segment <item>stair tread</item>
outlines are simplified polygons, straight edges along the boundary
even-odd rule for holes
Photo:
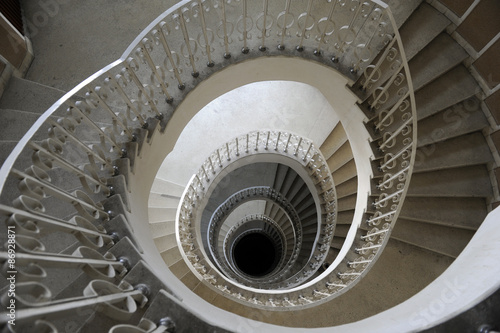
[[[414,173],[451,168],[469,165],[485,164],[493,160],[490,150],[482,133],[480,132],[475,132],[470,134],[465,135],[425,146],[418,149],[414,169]]]
[[[486,166],[482,165],[470,166],[444,170],[439,170],[428,172],[424,172],[413,174],[407,195],[409,196],[438,197],[490,197],[492,192],[489,174]]]
[[[210,303],[218,296],[218,294],[203,283],[199,283],[193,290],[193,292],[205,300]]]
[[[467,52],[451,37],[446,33],[441,33],[422,50],[409,62],[409,66],[414,90],[417,91],[426,84],[433,80],[457,65],[468,57]]]
[[[337,206],[337,210],[338,212],[355,209],[356,206],[357,194],[352,194],[352,195],[339,199],[338,198]]]
[[[424,119],[418,122],[418,146],[420,147],[432,143],[437,142],[462,135],[481,130],[489,125],[484,114],[480,109],[480,102],[476,97],[472,97],[449,108]]]
[[[353,178],[357,176],[357,171],[354,159],[353,159],[338,169],[332,172],[332,177],[334,181],[334,184],[337,186],[348,180]]]
[[[159,252],[163,252],[174,247],[177,247],[176,239],[175,234],[169,234],[171,235],[162,236],[155,239],[154,238],[154,242]]]
[[[168,265],[172,264],[179,260],[183,260],[180,252],[177,246],[176,246],[163,251],[160,251],[160,255],[161,255],[165,263]]]
[[[393,231],[392,232],[391,237],[429,250],[455,258],[457,257],[473,236],[474,231],[431,224],[407,220],[399,218]]]
[[[150,223],[166,221],[174,221],[176,217],[177,208],[165,208],[150,207],[148,210],[149,221]]]
[[[181,278],[191,271],[190,270],[190,269],[183,259],[181,259],[170,265],[169,266],[170,271],[176,276],[179,278]]]
[[[417,108],[417,115],[419,121],[449,107],[469,98],[475,94],[479,88],[474,78],[463,65],[459,65],[430,83],[415,93],[415,97]]]
[[[407,196],[399,216],[402,218],[443,225],[465,228],[473,230],[477,229],[485,218],[488,212],[485,200],[481,198],[444,197],[440,198],[415,197]]]
[[[350,144],[347,140],[339,149],[335,151],[335,153],[328,158],[327,161],[328,166],[331,172],[333,172],[337,170],[346,164],[351,160],[353,159],[353,156]]]
[[[357,193],[357,187],[358,185],[357,176],[346,181],[339,185],[336,185],[335,188],[337,196],[337,200],[347,196]]]
[[[10,109],[26,111],[41,114],[43,113],[66,93],[64,91],[28,80],[16,77],[12,77],[0,100],[0,109]]]
[[[336,237],[340,237],[345,238],[347,235],[351,226],[349,225],[337,225],[335,229],[334,236]]]
[[[347,136],[343,127],[339,121],[332,131],[321,145],[320,150],[327,161],[347,140]]]
[[[181,280],[184,284],[187,287],[192,290],[201,282],[198,278],[198,277],[194,275],[195,274],[190,271],[187,273],[181,279]]]
[[[354,210],[351,210],[347,211],[337,212],[337,225],[344,224],[352,224],[352,222],[354,215]]]
[[[153,239],[165,236],[172,234],[175,234],[175,221],[164,221],[166,222],[153,223],[149,223],[149,228]]]
[[[151,191],[157,193],[171,195],[169,196],[181,197],[184,191],[184,186],[168,181],[158,177],[156,177],[153,182],[152,186]]]
[[[148,207],[152,208],[155,207],[173,208],[177,208],[180,201],[180,198],[176,197],[171,197],[165,194],[150,192],[150,194],[148,202]]]
[[[332,248],[340,250],[341,249],[343,244],[345,240],[346,239],[338,236],[334,236],[330,245]]]
[[[412,59],[415,55],[440,33],[451,23],[449,19],[431,6],[423,2],[413,13],[404,24],[400,27],[400,34],[404,47],[406,56],[408,60]]]

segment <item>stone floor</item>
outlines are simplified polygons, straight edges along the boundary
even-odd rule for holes
[[[22,0],[28,33],[33,45],[35,58],[27,74],[26,78],[30,80],[67,91],[101,68],[119,58],[125,49],[144,28],[161,13],[179,1],[173,0],[122,0],[118,1],[78,0],[44,0],[38,1]]]

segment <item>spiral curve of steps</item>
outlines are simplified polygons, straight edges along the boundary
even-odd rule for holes
[[[109,75],[102,74],[110,96],[122,92],[127,95],[134,82],[132,71],[156,81],[168,71],[173,80],[168,87],[157,84],[147,86],[125,104],[110,99],[89,81],[70,93],[64,107],[56,105],[34,136],[2,184],[0,213],[5,217],[5,225],[16,226],[18,255],[19,327],[0,322],[5,332],[55,332],[70,328],[77,333],[101,329],[111,332],[143,332],[180,331],[265,331],[316,328],[329,329],[375,316],[413,297],[449,268],[460,255],[486,218],[499,194],[491,172],[498,154],[491,147],[492,121],[482,112],[481,88],[468,67],[468,53],[447,31],[453,23],[427,2],[414,1],[400,8],[389,3],[405,53],[415,98],[416,134],[411,133],[411,118],[396,125],[384,109],[411,103],[412,97],[401,98],[389,83],[387,101],[370,89],[369,70],[348,66],[344,58],[335,63],[326,50],[316,52],[305,36],[305,49],[277,59],[285,63],[295,57],[316,60],[323,66],[332,66],[342,74],[343,91],[337,95],[356,104],[356,116],[340,115],[324,92],[303,83],[287,82],[286,68],[272,83],[264,73],[262,83],[253,83],[237,73],[258,58],[274,58],[281,50],[264,29],[274,14],[256,17],[254,31],[264,31],[257,44],[251,44],[250,55],[256,59],[240,63],[234,47],[230,58],[223,37],[212,51],[209,46],[202,54],[215,57],[215,74],[196,73],[190,53],[202,46],[203,34],[185,44],[186,34],[193,34],[190,20],[200,20],[198,5],[206,6],[207,21],[214,12],[229,16],[246,1],[209,4],[203,1],[184,1],[151,27],[161,26],[167,16],[176,27],[166,33],[178,36],[168,41],[183,71],[167,66],[165,72],[144,70],[150,64],[146,51],[165,47],[157,30],[147,37],[158,38],[153,42],[138,39],[137,60],[125,59],[123,70]],[[284,144],[290,131],[313,137],[314,145],[324,158],[336,195],[334,232],[327,241],[328,251],[305,282],[332,285],[336,288],[310,289],[314,298],[300,290],[296,296],[268,298],[270,303],[221,283],[211,284],[213,267],[202,280],[179,243],[179,212],[188,193],[203,193],[187,175],[203,175],[202,163],[216,148],[234,140],[223,129],[200,144],[189,141],[218,120],[205,120],[235,113],[235,105],[263,96],[261,104],[292,99],[280,109],[255,111],[256,119],[266,112],[268,127],[276,124]],[[233,174],[220,191],[215,186],[200,221],[208,221],[218,205],[238,190],[264,185],[283,195],[297,211],[304,232],[303,245],[309,250],[316,248],[322,216],[315,211],[322,193],[311,195],[298,171],[278,162],[252,171],[252,163],[240,174]],[[21,136],[51,104],[64,95],[63,91],[20,78],[12,78],[0,101],[2,162],[21,139]],[[277,202],[258,202],[254,217],[274,242],[287,238],[287,215]],[[402,163],[397,174],[386,175],[390,157],[410,150],[402,145],[392,149],[391,132],[418,138],[411,168]],[[275,7],[286,11],[308,12],[319,6],[328,23],[328,11],[337,1],[323,3],[315,0],[299,5],[293,1],[259,4],[259,10],[280,13]],[[305,104],[321,106],[308,116],[321,118],[298,125],[292,95]],[[73,144],[82,151],[67,155],[78,167],[74,169],[57,159],[58,148]],[[97,127],[112,128],[97,135],[76,129],[86,112]],[[235,70],[236,82],[210,92],[210,84],[215,85]],[[173,104],[149,95],[153,90],[173,92]],[[108,107],[128,115],[116,117],[90,112]],[[351,287],[349,274],[358,275],[355,267],[372,265]],[[386,186],[399,178],[404,185],[392,195],[385,193]],[[234,231],[228,223],[218,236],[221,254],[226,236]],[[250,121],[236,129],[235,135],[244,135],[256,129]],[[385,214],[398,217],[394,224],[383,216],[388,203],[401,206]],[[375,79],[390,83],[392,72],[387,68]],[[218,311],[214,318],[224,318],[223,323],[200,314],[207,309]],[[366,245],[354,245],[344,264],[339,261],[358,238]],[[310,16],[297,16],[298,25],[306,26]],[[144,116],[156,108],[166,110],[155,117]],[[251,215],[237,211],[232,221],[243,221],[241,217]],[[197,115],[178,116],[191,106]],[[227,33],[220,25],[210,38]],[[302,251],[299,262],[311,260],[312,256]],[[307,146],[294,145],[309,159]],[[386,65],[375,54],[369,63]],[[192,130],[187,134],[174,125],[180,123]],[[345,292],[334,284],[347,280]],[[143,122],[128,133],[129,123]],[[7,266],[8,252],[2,252],[2,263]],[[29,103],[26,96],[46,102]],[[179,104],[184,89],[190,93]],[[195,95],[206,88],[208,96]],[[384,252],[369,251],[380,245]],[[413,321],[403,330],[413,331]],[[254,45],[268,43],[261,51]],[[170,314],[158,310],[170,306]],[[1,242],[8,244],[7,232]],[[2,284],[4,296],[9,285]],[[361,127],[351,124],[361,119]],[[390,238],[379,237],[390,231]],[[73,133],[81,143],[72,140]],[[157,167],[153,172],[146,165]]]

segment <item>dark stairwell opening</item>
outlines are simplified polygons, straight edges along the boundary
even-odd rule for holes
[[[234,245],[234,259],[237,266],[243,273],[253,277],[261,277],[270,273],[276,266],[278,262],[278,254],[277,248],[273,241],[265,234],[256,232],[245,235]]]

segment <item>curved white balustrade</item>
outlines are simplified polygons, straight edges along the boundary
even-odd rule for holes
[[[350,244],[343,249],[337,261],[319,278],[329,280],[321,282],[317,279],[288,291],[291,295],[261,300],[237,292],[232,295],[243,302],[253,302],[258,307],[282,309],[307,307],[327,300],[347,290],[367,272],[382,250],[402,206],[413,166],[416,143],[416,121],[413,91],[406,61],[395,23],[386,5],[377,1],[331,1],[327,12],[319,11],[312,1],[284,1],[284,9],[274,2],[185,0],[177,4],[161,15],[142,32],[119,59],[88,78],[64,96],[43,114],[18,144],[0,169],[1,212],[9,228],[16,227],[18,249],[26,257],[18,262],[20,268],[28,264],[28,258],[37,259],[40,269],[26,268],[26,277],[37,276],[42,282],[26,282],[24,286],[30,296],[46,298],[47,302],[20,312],[19,321],[56,317],[69,309],[94,308],[117,320],[127,321],[141,305],[147,305],[144,287],[133,290],[131,286],[122,289],[118,286],[124,275],[129,278],[127,263],[116,256],[100,256],[85,250],[69,255],[61,253],[63,244],[50,239],[55,232],[67,241],[102,251],[106,246],[115,251],[127,239],[139,258],[142,245],[145,259],[167,289],[170,284],[175,286],[157,266],[159,255],[153,254],[139,226],[146,221],[144,185],[150,184],[151,175],[140,174],[148,168],[143,164],[158,165],[168,148],[159,149],[159,138],[175,137],[182,128],[171,129],[169,122],[189,99],[188,92],[203,86],[202,81],[225,68],[252,58],[283,55],[312,60],[334,68],[352,83],[362,108],[371,110],[378,135],[377,144],[380,151],[380,171],[384,176],[377,189],[380,193],[373,210],[368,211],[368,225],[374,227],[366,234],[353,228],[349,233]],[[71,263],[69,268],[108,279],[117,276],[114,282],[94,280],[83,290],[71,290],[72,295],[54,302],[50,289],[43,283],[45,266]],[[315,162],[312,145],[297,143],[293,148],[320,183],[329,178]],[[331,239],[329,223],[321,222],[326,240],[316,239],[318,251],[325,252]],[[35,133],[49,127],[48,138],[35,142],[31,140]],[[318,215],[331,213],[332,206],[317,204]],[[287,135],[276,140],[274,144],[288,150]],[[96,288],[113,290],[113,295],[96,296]],[[201,278],[218,285],[215,276],[201,273]],[[245,140],[241,140],[229,154],[239,154]],[[196,309],[192,296],[186,296],[185,304]],[[20,190],[5,187],[15,182],[21,184]],[[39,321],[40,327],[52,328],[52,323]],[[123,309],[111,305],[117,301],[124,301]],[[266,147],[273,150],[273,142],[268,140]],[[82,267],[81,256],[90,261]],[[215,160],[221,164],[224,151]],[[202,175],[192,181],[200,183]],[[388,75],[387,83],[380,74]],[[53,205],[55,197],[61,205]],[[353,251],[360,254],[352,258]],[[329,276],[335,271],[338,277]]]

